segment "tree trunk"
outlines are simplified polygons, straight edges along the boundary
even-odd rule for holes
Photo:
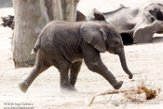
[[[15,65],[16,68],[21,67],[26,67],[31,66],[33,65],[35,60],[35,56],[30,54],[31,51],[34,45],[38,35],[42,29],[49,21],[54,20],[60,20],[75,21],[76,17],[76,10],[77,4],[79,0],[13,0],[13,4],[15,12],[15,26],[14,31],[13,50],[13,58]]]
[[[70,21],[75,21],[76,19],[76,14],[77,2],[78,4],[79,0],[61,0],[62,10],[63,20]]]

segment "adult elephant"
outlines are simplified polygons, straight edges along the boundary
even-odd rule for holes
[[[153,38],[154,33],[163,33],[163,4],[159,3],[152,3],[142,7],[135,8],[131,7],[128,7],[121,5],[120,8],[110,12],[99,12],[98,10],[94,9],[93,11],[93,15],[94,17],[88,20],[100,20],[104,21],[104,20],[108,22],[119,31],[121,35],[124,42],[124,43],[128,42],[135,43],[142,43],[151,42]]]
[[[33,50],[36,54],[37,53],[35,66],[31,72],[31,74],[21,83],[20,84],[20,89],[24,92],[26,92],[28,88],[36,77],[42,72],[46,70],[48,68],[53,65],[59,70],[60,74],[60,84],[62,88],[66,89],[75,90],[74,86],[82,63],[83,58],[87,66],[91,71],[96,72],[105,78],[115,89],[119,89],[123,83],[122,81],[117,81],[113,74],[111,73],[103,63],[100,57],[100,53],[107,51],[111,53],[116,54],[119,56],[121,64],[123,69],[128,75],[130,79],[134,76],[132,74],[130,71],[127,66],[123,44],[122,40],[120,36],[116,30],[109,25],[105,23],[93,22],[76,22],[72,23],[68,22],[61,22],[53,21],[46,25],[45,27],[40,34],[36,42],[35,46]],[[69,75],[69,71],[70,69],[70,73]]]

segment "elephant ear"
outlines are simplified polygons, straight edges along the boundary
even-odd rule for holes
[[[106,38],[106,35],[104,31],[100,25],[98,25],[91,23],[85,23],[84,25],[83,23],[80,29],[80,32],[82,37],[84,41],[90,44],[99,51],[101,52],[105,52],[106,50],[106,46],[105,42]]]
[[[100,12],[96,9],[92,10],[94,11],[94,19],[100,21],[106,21],[105,16]]]

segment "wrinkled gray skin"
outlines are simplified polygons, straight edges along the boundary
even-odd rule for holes
[[[95,22],[79,22],[73,23],[52,21],[46,26],[45,27],[40,34],[36,42],[33,52],[37,53],[36,57],[36,61],[34,66],[30,74],[23,82],[19,84],[20,89],[25,93],[33,81],[39,74],[47,69],[51,66],[53,65],[59,70],[60,74],[60,86],[64,89],[75,90],[75,88],[74,88],[77,78],[82,62],[83,58],[89,70],[96,72],[105,78],[113,87],[113,88],[118,89],[122,86],[123,82],[121,81],[117,81],[116,79],[103,63],[100,57],[100,53],[107,51],[111,53],[116,54],[119,56],[123,70],[127,73],[130,79],[134,76],[132,74],[129,70],[126,63],[125,54],[123,45],[122,40],[120,36],[116,30],[105,23]]]
[[[163,33],[163,4],[159,3],[152,3],[142,7],[134,8],[130,7],[126,7],[122,5],[117,9],[113,11],[109,12],[100,12],[97,10],[95,8],[93,13],[94,17],[88,20],[94,20],[107,21],[111,25],[118,30],[122,37],[123,38],[127,37],[128,36],[132,38],[134,43],[142,43],[151,42],[153,38],[154,33]]]

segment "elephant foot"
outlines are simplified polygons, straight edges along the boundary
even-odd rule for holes
[[[22,81],[24,82],[19,83],[19,87],[22,92],[26,93],[26,92],[28,88],[27,82],[26,81]]]
[[[62,93],[63,92],[67,92],[65,93],[69,92],[67,93],[72,92],[76,92],[78,91],[74,88],[61,88]]]
[[[62,85],[61,87],[62,91],[77,91],[75,87],[69,84],[70,85]]]
[[[123,81],[119,81],[116,85],[113,86],[115,90],[116,89],[120,89],[123,83]]]

